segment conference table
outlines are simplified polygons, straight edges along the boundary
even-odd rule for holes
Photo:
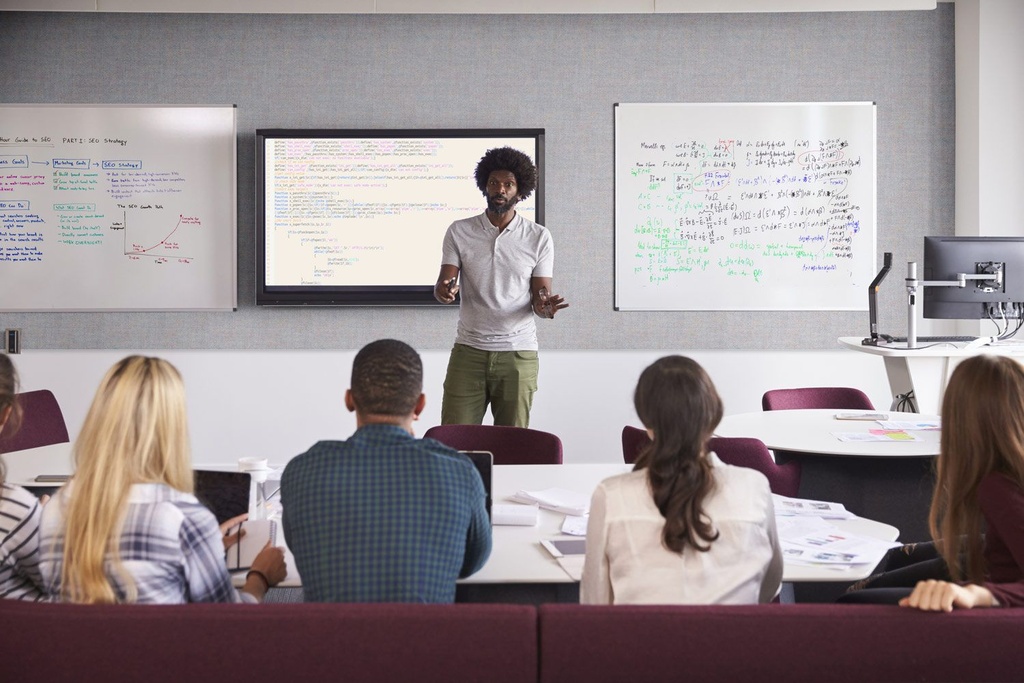
[[[718,437],[756,437],[774,451],[778,463],[794,460],[801,462],[800,497],[841,503],[854,513],[898,527],[902,542],[930,540],[927,519],[934,482],[932,462],[939,452],[939,430],[908,431],[919,439],[914,441],[841,441],[835,433],[866,433],[881,426],[875,421],[835,419],[837,414],[855,412],[835,409],[767,411],[730,415],[723,418],[715,432]],[[893,421],[925,423],[938,422],[939,416],[896,412],[877,411]]]
[[[494,526],[492,552],[486,564],[475,574],[457,582],[457,602],[503,602],[538,604],[548,602],[578,602],[579,584],[541,544],[542,540],[572,537],[560,532],[566,515],[540,508],[536,526]],[[588,496],[604,478],[632,470],[632,465],[616,464],[507,465],[493,466],[492,497],[495,505],[508,504],[510,497],[520,490],[537,491],[549,488],[560,488]],[[785,563],[783,578],[784,582],[853,582],[868,575],[872,567],[859,566],[849,570]],[[896,527],[869,519],[830,520],[843,531],[888,541],[894,541],[900,533]],[[280,586],[301,586],[293,561],[289,564],[289,577]]]

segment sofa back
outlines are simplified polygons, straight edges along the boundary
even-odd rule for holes
[[[195,604],[176,606],[101,606],[38,604],[0,600],[0,679],[14,681],[134,681],[180,683],[191,680],[250,683],[294,681],[536,681],[537,672],[537,616],[535,607],[512,605],[296,604],[239,605]]]
[[[180,606],[94,606],[37,604],[0,600],[0,680],[57,682],[86,680],[163,682],[202,681],[253,683],[291,681],[493,681],[497,682],[708,681],[1024,681],[1024,609],[984,609],[937,614],[880,606],[842,605],[680,606],[617,606],[469,604],[447,605],[353,604],[186,605]]]
[[[1024,681],[1024,609],[981,609],[942,614],[885,606],[834,605],[822,604],[741,606],[588,606],[551,604],[539,607],[541,683],[580,680],[595,683],[606,681],[776,681]]]

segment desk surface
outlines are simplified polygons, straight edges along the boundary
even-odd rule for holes
[[[840,337],[837,342],[843,347],[869,354],[887,357],[939,357],[943,358],[966,357],[984,353],[993,353],[1001,355],[1024,355],[1024,342],[1016,340],[1008,340],[985,346],[967,348],[968,344],[964,342],[927,342],[919,340],[917,348],[908,349],[905,342],[879,346],[863,345],[862,341],[865,337]]]
[[[763,441],[769,448],[828,456],[850,456],[888,458],[895,457],[925,457],[939,455],[939,431],[917,431],[913,433],[923,440],[910,442],[844,442],[834,436],[833,432],[866,432],[879,427],[876,421],[848,420],[836,420],[835,415],[840,412],[857,412],[827,409],[823,410],[783,410],[736,414],[725,416],[716,430],[716,436],[731,437],[752,437]],[[938,416],[896,412],[876,411],[884,413],[893,421],[908,421],[915,420],[930,421],[939,420]]]
[[[494,526],[493,531],[493,546],[491,555],[484,567],[472,576],[459,581],[464,584],[569,584],[575,582],[540,544],[541,540],[564,537],[560,529],[565,515],[541,509],[538,525],[532,527],[510,526]],[[633,466],[622,464],[572,464],[568,465],[496,465],[493,471],[492,497],[496,503],[503,503],[518,490],[538,490],[557,487],[588,494],[605,478],[630,470]],[[873,567],[860,567],[855,570],[832,569],[825,567],[785,565],[783,579],[788,582],[853,581],[866,577]],[[835,525],[849,532],[891,541],[898,537],[899,531],[891,525],[862,518],[833,521]],[[300,582],[290,556],[289,577],[281,586],[300,586]],[[244,577],[238,577],[236,582],[241,583]]]
[[[565,515],[541,509],[539,516],[539,524],[533,527],[497,526],[493,528],[493,546],[491,555],[484,567],[474,575],[459,582],[469,584],[567,584],[575,582],[540,544],[541,540],[566,537],[560,530]],[[530,465],[498,465],[493,468],[492,496],[495,503],[503,503],[518,490],[538,490],[554,487],[590,494],[603,479],[632,469],[632,465],[615,464]],[[785,565],[784,580],[788,582],[817,581],[854,581],[864,577],[858,574],[825,568]],[[833,522],[845,531],[894,541],[900,532],[894,526],[862,518]],[[281,587],[302,586],[292,557],[282,533],[289,572]],[[41,469],[25,464],[25,474],[19,473],[18,480],[30,481]],[[62,459],[69,452],[68,444],[55,450],[54,455]],[[244,572],[234,576],[236,585],[244,584]]]

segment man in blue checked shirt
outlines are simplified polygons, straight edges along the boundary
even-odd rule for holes
[[[356,414],[357,430],[347,441],[321,441],[289,462],[282,477],[283,528],[288,545],[293,553],[307,602],[454,602],[456,579],[471,575],[482,567],[491,551],[491,529],[485,506],[485,491],[471,460],[435,440],[415,438],[411,425],[424,408],[421,359],[414,349],[398,340],[378,340],[361,349],[354,360],[350,388],[345,395],[345,406]]]

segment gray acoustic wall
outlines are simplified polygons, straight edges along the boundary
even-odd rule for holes
[[[555,321],[539,321],[542,346],[560,349],[831,349],[838,336],[866,333],[867,312],[617,312],[613,310],[613,104],[619,102],[875,101],[878,106],[878,253],[893,251],[897,266],[883,289],[882,328],[904,330],[901,263],[921,259],[922,235],[953,233],[954,89],[953,5],[941,2],[936,11],[841,13],[622,15],[250,15],[0,13],[0,100],[10,103],[238,104],[239,311],[231,313],[0,313],[0,328],[22,328],[25,349],[144,349],[357,348],[370,339],[396,335],[423,349],[450,346],[458,313],[453,309],[367,308],[267,309],[254,306],[254,131],[261,127],[543,127],[547,130],[546,221],[556,242],[555,289],[572,303]]]

